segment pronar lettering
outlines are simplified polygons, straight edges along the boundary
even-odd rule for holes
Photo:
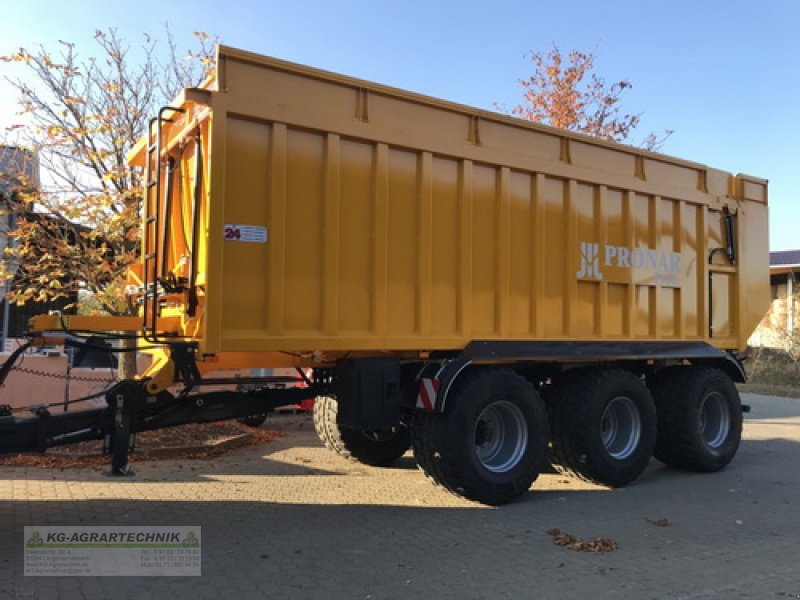
[[[608,244],[580,242],[580,265],[576,275],[577,279],[599,281],[604,280],[623,283],[629,282],[657,284],[672,287],[680,287],[681,254],[673,252],[664,252],[642,247],[633,248]]]

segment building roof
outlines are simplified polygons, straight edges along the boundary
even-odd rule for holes
[[[800,266],[800,250],[788,250],[784,251],[776,251],[770,252],[770,267],[793,266]]]

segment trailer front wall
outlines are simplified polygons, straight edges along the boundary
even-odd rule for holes
[[[768,303],[765,181],[735,177],[706,167],[540,127],[519,124],[513,120],[223,48],[217,93],[212,94],[211,175],[204,351],[413,350],[457,349],[476,339],[617,340],[707,340],[724,349],[741,347]],[[733,265],[718,251],[709,269],[710,250],[726,246],[723,207],[737,213],[735,232],[739,260]],[[264,240],[225,239],[224,233],[231,225],[265,227]]]

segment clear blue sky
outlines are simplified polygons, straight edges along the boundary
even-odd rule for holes
[[[596,51],[596,71],[609,81],[628,78],[634,85],[624,98],[626,111],[643,113],[638,140],[650,131],[676,130],[663,149],[666,153],[720,168],[770,179],[771,250],[800,248],[800,67],[800,1],[681,0],[659,1],[639,0],[523,1],[417,0],[259,1],[80,1],[7,0],[0,21],[0,54],[39,43],[54,46],[59,38],[73,41],[89,51],[94,29],[114,26],[133,43],[145,30],[159,36],[167,20],[181,47],[189,47],[193,29],[219,35],[223,43],[487,109],[497,102],[511,107],[520,100],[519,78],[529,69],[524,57],[530,50],[547,51],[555,43],[563,50],[578,49]],[[0,85],[0,123],[7,123],[13,100],[7,85]],[[7,66],[0,64],[0,75],[8,72]]]

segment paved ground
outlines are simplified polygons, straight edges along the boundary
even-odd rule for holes
[[[654,463],[646,476],[624,490],[611,491],[550,474],[542,475],[528,495],[514,505],[491,509],[460,500],[430,485],[407,457],[394,469],[376,469],[348,463],[322,449],[307,419],[282,417],[272,421],[288,431],[287,437],[264,447],[239,449],[215,461],[158,462],[139,464],[135,480],[111,480],[92,470],[55,472],[32,468],[0,470],[0,599],[13,598],[207,598],[442,599],[497,598],[800,598],[800,467],[800,401],[747,395],[743,399],[754,407],[745,424],[745,440],[735,461],[720,474],[699,475],[673,471]],[[203,577],[51,578],[22,576],[23,525],[118,525],[202,525]],[[546,531],[552,527],[584,538],[609,537],[621,545],[617,552],[599,554],[578,553],[554,545]],[[667,519],[670,525],[659,528],[647,520]]]

